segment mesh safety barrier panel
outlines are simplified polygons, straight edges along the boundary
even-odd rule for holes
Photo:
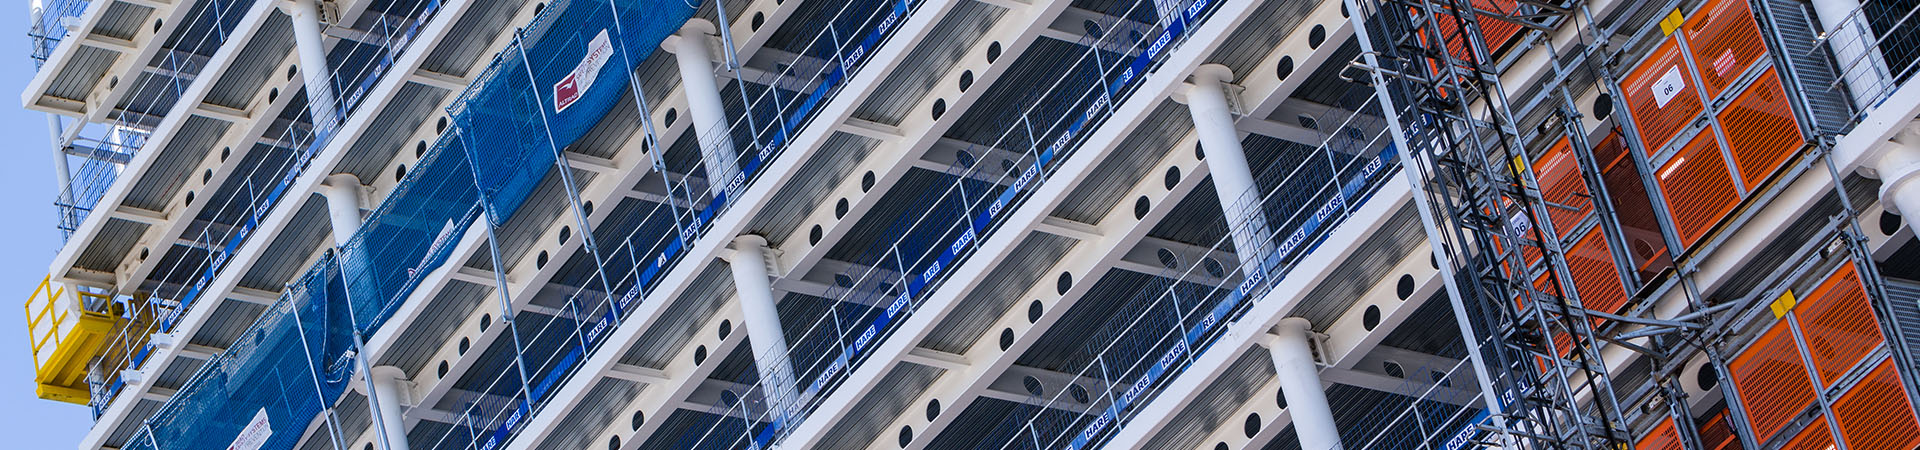
[[[1642,63],[1620,82],[1635,125],[1639,128],[1643,146],[1649,157],[1657,154],[1669,141],[1679,134],[1695,116],[1704,110],[1704,104],[1697,90],[1691,89],[1684,73],[1687,69],[1677,39],[1669,38],[1644,58]]]
[[[340,248],[338,260],[349,294],[343,301],[349,301],[355,318],[356,331],[369,335],[389,318],[394,308],[404,301],[428,274],[447,260],[453,249],[453,241],[479,213],[474,178],[459,140],[443,136],[409,176],[368,219],[349,242]]]
[[[1773,68],[1769,68],[1749,87],[1718,113],[1717,118],[1725,131],[1736,168],[1741,176],[1744,188],[1750,191],[1757,188],[1783,166],[1804,143],[1781,79]]]
[[[1718,0],[1702,6],[1688,18],[1682,32],[1708,98],[1717,98],[1754,64],[1768,53],[1761,31],[1746,0]]]
[[[1825,421],[1814,421],[1799,434],[1781,448],[1781,450],[1825,450],[1835,448],[1832,435],[1828,429]]]
[[[1831,387],[1884,342],[1864,288],[1853,266],[1846,265],[1824,281],[1801,302],[1794,307],[1794,318],[1799,326],[1815,371],[1825,388]]]
[[[1656,175],[1672,215],[1683,247],[1690,247],[1706,236],[1722,217],[1733,211],[1740,203],[1740,196],[1727,164],[1721,155],[1719,143],[1711,133],[1702,133],[1697,135],[1670,160]]]
[[[1535,160],[1533,169],[1542,188],[1542,195],[1545,200],[1569,207],[1551,209],[1548,214],[1553,223],[1553,229],[1560,233],[1563,239],[1574,232],[1582,219],[1593,212],[1591,194],[1583,179],[1576,159],[1566,138],[1561,138],[1547,153]]]

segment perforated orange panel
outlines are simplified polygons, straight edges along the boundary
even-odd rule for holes
[[[1746,188],[1751,191],[1773,174],[1805,143],[1776,71],[1770,68],[1742,93],[1718,113],[1718,119],[1726,134],[1735,162]]]
[[[1427,23],[1436,27],[1441,38],[1445,40],[1448,54],[1462,61],[1473,61],[1469,40],[1458,32],[1457,19],[1452,16],[1451,8],[1441,7],[1435,10]],[[1504,48],[1510,43],[1516,41],[1522,28],[1519,24],[1502,20],[1486,14],[1475,16],[1490,57],[1497,59]],[[1517,0],[1473,0],[1476,9],[1507,15],[1517,11]],[[1436,57],[1426,57],[1426,62],[1431,73],[1442,73],[1443,60]],[[1429,34],[1424,27],[1416,37],[1422,46],[1431,45]],[[1420,9],[1408,8],[1409,17],[1419,17]],[[1445,88],[1439,88],[1439,97],[1447,98],[1451,95]]]
[[[1547,207],[1555,231],[1564,237],[1570,233],[1582,218],[1592,211],[1591,197],[1581,174],[1577,159],[1571,152],[1569,142],[1565,137],[1534,162],[1533,169],[1545,200],[1554,204]]]
[[[1704,110],[1703,103],[1679,51],[1677,40],[1669,37],[1623,80],[1622,87],[1629,110],[1645,148],[1650,155],[1675,136],[1691,121]]]
[[[1899,376],[1889,359],[1882,363],[1834,403],[1834,415],[1843,438],[1850,449],[1871,449],[1908,450],[1920,445],[1920,422],[1916,422],[1915,413],[1900,384]]]
[[[1764,56],[1767,50],[1759,28],[1746,0],[1712,0],[1689,17],[1683,32],[1708,98],[1718,98],[1721,92],[1752,65]]]
[[[1814,399],[1810,381],[1787,322],[1783,321],[1776,323],[1755,342],[1739,354],[1728,366],[1740,400],[1759,440],[1764,441],[1777,434],[1786,423],[1813,403]]]
[[[1574,348],[1573,341],[1573,335],[1556,326],[1552,332],[1552,340],[1550,344],[1553,351],[1564,357],[1571,355]],[[1550,282],[1551,278],[1544,273],[1533,280],[1535,289],[1546,295],[1555,296],[1562,295],[1557,285]],[[1543,372],[1549,370],[1550,366],[1545,359],[1536,357],[1536,361]],[[1524,300],[1516,299],[1516,304],[1523,308],[1527,305]]]
[[[1552,340],[1544,344],[1551,347],[1543,351],[1550,351],[1565,357],[1570,356],[1574,350],[1573,335],[1556,326],[1551,332]],[[1549,282],[1550,278],[1544,274],[1534,278],[1534,288],[1546,295],[1560,296],[1558,288]],[[1534,356],[1533,360],[1540,371],[1545,372],[1552,370],[1552,364],[1546,357]],[[1524,309],[1527,305],[1527,301],[1523,298],[1517,296],[1514,300],[1517,308]]]
[[[1642,174],[1631,159],[1623,136],[1617,132],[1613,132],[1593,146],[1595,158],[1603,168],[1603,181],[1611,198],[1615,212],[1626,238],[1626,244],[1637,265],[1637,270],[1644,276],[1649,276],[1671,265],[1666,253],[1667,249],[1660,231],[1655,210],[1642,180],[1646,175]]]
[[[1581,303],[1587,309],[1615,313],[1626,304],[1626,296],[1601,229],[1595,228],[1566,250],[1568,266],[1575,292],[1579,294]],[[1563,357],[1571,355],[1573,348],[1573,335],[1557,328],[1552,334],[1552,348]],[[1534,288],[1547,295],[1562,295],[1559,288],[1547,273],[1534,278]],[[1524,309],[1526,302],[1521,298],[1515,298],[1516,307]],[[1604,325],[1605,319],[1596,318],[1591,321],[1595,327]],[[1542,370],[1547,370],[1547,363],[1543,360],[1538,360]]]
[[[1718,144],[1712,133],[1699,134],[1655,174],[1684,247],[1690,248],[1721,219],[1735,208],[1739,199]]]
[[[1517,24],[1483,14],[1476,17],[1490,55],[1495,54],[1511,39],[1518,35],[1522,27]],[[1440,33],[1446,41],[1449,53],[1456,58],[1463,60],[1470,60],[1469,43],[1460,35],[1456,33],[1455,19],[1449,16],[1435,17],[1432,23],[1437,26]],[[1517,2],[1513,0],[1473,0],[1473,4],[1476,9],[1504,14],[1511,14],[1517,11]],[[1436,14],[1446,14],[1444,9]]]
[[[1829,450],[1834,448],[1833,437],[1824,420],[1816,420],[1805,428],[1796,436],[1780,449],[1782,450]]]
[[[1583,306],[1590,310],[1615,313],[1626,303],[1627,297],[1603,233],[1599,228],[1594,228],[1567,250],[1567,261],[1572,280]],[[1595,326],[1599,325],[1601,320],[1595,319]]]
[[[1829,387],[1883,341],[1877,322],[1857,273],[1852,264],[1846,264],[1805,297],[1794,309],[1797,320],[1816,371],[1825,385]]]
[[[1722,410],[1700,424],[1698,433],[1704,446],[1709,450],[1739,450],[1741,446],[1728,421],[1728,416],[1726,410]]]
[[[1501,49],[1510,43],[1519,35],[1523,28],[1519,24],[1491,17],[1483,14],[1478,17],[1484,38],[1487,43],[1490,52],[1498,53]],[[1517,12],[1518,2],[1514,0],[1474,0],[1476,8],[1510,14]]]
[[[1683,450],[1682,442],[1674,427],[1672,420],[1668,418],[1663,420],[1636,443],[1635,450]]]

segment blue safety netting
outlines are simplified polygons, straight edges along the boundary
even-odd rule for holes
[[[301,431],[346,389],[351,367],[336,357],[351,348],[350,322],[341,306],[345,293],[331,255],[286,290],[280,301],[268,309],[250,330],[230,348],[207,363],[124,447],[133,450],[225,448],[248,434],[247,442],[260,442],[259,448],[292,448],[301,437]]]
[[[347,286],[356,331],[369,335],[389,318],[391,314],[419,285],[423,278],[446,261],[460,235],[480,213],[473,174],[468,168],[468,154],[458,140],[444,135],[436,144],[432,152],[421,160],[410,175],[367,220],[349,242],[339,248],[338,266]]]
[[[328,254],[282,294],[282,298],[254,323],[241,340],[204,366],[128,445],[137,449],[221,448],[264,434],[258,448],[283,449],[296,445],[311,422],[339,400],[355,370],[356,334],[371,334],[419,284],[421,278],[445,262],[451,252],[454,238],[479,216],[478,197],[463,149],[456,139],[442,138],[344,247]]]
[[[377,331],[428,275],[447,261],[459,236],[482,214],[480,186],[494,188],[486,198],[501,205],[517,206],[552,164],[556,150],[587,131],[617,100],[636,61],[625,59],[625,50],[604,60],[592,89],[583,89],[563,111],[550,111],[562,127],[547,135],[545,124],[513,119],[540,115],[511,109],[516,104],[529,108],[542,97],[510,75],[504,56],[456,104],[462,135],[444,134],[347,243],[318,262],[249,328],[241,340],[211,360],[126,443],[129,449],[243,448],[292,449],[317,419],[327,421],[313,433],[337,433],[330,412],[363,362],[355,361],[361,337]],[[549,62],[534,65],[533,73],[568,73],[574,70],[562,60],[580,61],[598,32],[583,29],[612,22],[610,10],[617,7],[637,26],[638,35],[624,35],[609,25],[602,40],[616,42],[643,56],[692,15],[692,7],[680,0],[573,0],[550,6],[513,51],[514,58],[531,50]]]
[[[203,203],[196,220],[209,224],[181,237],[183,244],[170,247],[161,255],[148,280],[158,282],[144,303],[157,318],[142,328],[128,328],[110,339],[108,353],[122,356],[95,362],[92,406],[97,416],[113,401],[125,384],[120,369],[142,367],[155,349],[145,336],[172,331],[201,298],[233,258],[293,190],[296,183],[323,149],[333,144],[333,130],[340,126],[339,115],[315,123],[304,95],[291,99],[276,119],[288,124],[244,151],[233,172],[215,188],[202,191]],[[432,16],[441,10],[441,0],[394,0],[368,12],[379,16],[366,26],[368,31],[359,42],[344,41],[335,46],[329,58],[328,79],[344,97],[336,96],[333,104],[320,106],[350,112],[362,106],[362,98],[379,82]],[[182,88],[161,83],[144,85],[141,89],[164,90]],[[194,40],[217,48],[220,43],[203,36]],[[177,94],[151,96],[157,98],[177,98]]]
[[[676,0],[558,0],[550,8],[561,12],[542,15],[526,28],[517,45],[506,48],[449,110],[472,160],[491,220],[496,226],[504,223],[543,177],[561,150],[588,132],[620,99],[638,62],[628,59],[632,54],[643,58],[692,16],[696,3]]]

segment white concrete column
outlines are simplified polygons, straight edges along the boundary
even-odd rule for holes
[[[1223,65],[1209,64],[1197,69],[1193,76],[1194,82],[1187,93],[1189,110],[1199,142],[1203,148],[1219,201],[1227,219],[1243,272],[1260,269],[1260,262],[1270,248],[1271,231],[1260,203],[1260,194],[1249,166],[1227,102],[1223,83],[1233,78],[1230,70]]]
[[[1890,147],[1881,152],[1875,160],[1865,162],[1863,166],[1872,169],[1881,181],[1880,199],[1883,206],[1888,212],[1904,215],[1909,222],[1920,218],[1920,127],[1920,123],[1911,123],[1893,137]]]
[[[682,89],[688,100],[688,115],[702,152],[709,178],[709,190],[717,196],[724,192],[737,170],[736,161],[738,153],[729,133],[729,123],[714,72],[713,61],[709,47],[715,29],[713,23],[695,18],[681,29],[673,48],[682,80]]]
[[[309,103],[308,108],[317,132],[333,128],[337,113],[334,93],[329,81],[331,74],[327,61],[325,48],[319,20],[318,0],[284,0],[279,7],[290,16],[295,36],[296,51],[299,57],[299,70],[303,77]]]
[[[1888,70],[1883,57],[1874,49],[1868,46],[1876,39],[1864,16],[1852,16],[1863,5],[1857,0],[1820,0],[1810,2],[1821,26],[1827,33],[1829,46],[1837,59],[1836,64],[1843,71],[1842,78],[1851,89],[1851,95],[1856,105],[1866,106],[1877,96],[1895,87],[1886,84]]]
[[[1269,346],[1278,382],[1292,418],[1295,432],[1303,450],[1334,450],[1343,449],[1338,430],[1325,395],[1309,343],[1310,322],[1304,318],[1290,317],[1280,321],[1277,325],[1279,333]]]
[[[362,188],[358,178],[352,174],[342,173],[329,176],[323,181],[321,193],[327,201],[335,246],[344,246],[352,237],[362,223],[360,197]]]
[[[761,392],[771,413],[765,420],[784,419],[791,411],[791,405],[795,399],[795,378],[788,353],[788,345],[784,335],[766,264],[767,240],[757,235],[740,235],[733,240],[733,256],[729,261],[742,310],[743,320],[760,378]]]
[[[378,432],[382,434],[388,450],[410,450],[406,438],[406,428],[404,416],[405,401],[403,399],[409,391],[404,370],[391,366],[378,366],[371,369],[370,374],[373,378],[375,401],[377,405]]]

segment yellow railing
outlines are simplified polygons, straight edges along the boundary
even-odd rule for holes
[[[113,315],[88,310],[83,299],[92,299],[105,306],[111,299],[101,295],[70,290],[47,277],[43,280],[25,304],[26,323],[35,372],[36,393],[41,398],[85,405],[91,397],[85,379],[89,363],[100,350],[106,336],[113,328],[116,320]]]

